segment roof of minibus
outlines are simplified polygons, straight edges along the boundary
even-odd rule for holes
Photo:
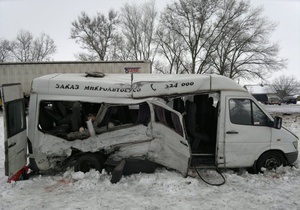
[[[137,98],[161,96],[166,96],[197,93],[204,92],[225,90],[246,91],[245,89],[234,81],[226,77],[218,75],[181,74],[107,74],[103,77],[90,77],[85,74],[71,73],[66,73],[64,74],[53,74],[47,75],[34,79],[32,86],[32,92],[57,95],[64,95],[104,97],[129,98]]]

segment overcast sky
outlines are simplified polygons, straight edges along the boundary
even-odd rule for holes
[[[101,0],[0,0],[0,38],[11,40],[15,38],[19,30],[23,29],[32,32],[34,36],[38,36],[43,32],[50,35],[54,40],[57,46],[58,52],[53,56],[56,61],[75,60],[74,54],[80,51],[79,45],[69,38],[70,34],[71,22],[77,19],[78,15],[83,11],[94,17],[98,11],[99,12],[107,14],[108,10],[112,8],[117,10],[126,2],[130,3],[135,2],[140,3],[146,0],[111,0],[107,1]],[[275,74],[275,76],[282,74],[294,76],[300,81],[300,0],[250,0],[254,7],[261,5],[265,8],[265,14],[271,21],[275,21],[279,24],[271,39],[275,42],[279,42],[281,47],[280,56],[288,59],[289,61],[287,69],[280,73]],[[172,0],[156,0],[156,5],[159,10],[167,4],[172,2]]]

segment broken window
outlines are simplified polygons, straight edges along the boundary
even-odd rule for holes
[[[85,139],[91,136],[97,135],[102,133],[124,128],[138,124],[142,124],[146,126],[150,121],[150,111],[149,106],[145,101],[145,103],[130,105],[124,105],[101,103],[93,103],[74,101],[40,101],[39,122],[39,128],[42,132],[54,135],[70,141],[78,139]]]
[[[168,127],[173,130],[180,135],[183,136],[183,131],[179,116],[176,114],[162,107],[155,105],[154,106],[155,118],[155,122],[158,122]]]

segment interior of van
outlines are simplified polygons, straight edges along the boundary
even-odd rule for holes
[[[45,133],[57,136],[66,140],[71,141],[79,139],[83,140],[88,138],[93,135],[99,135],[103,133],[139,124],[147,126],[150,121],[150,108],[147,102],[136,104],[118,104],[96,103],[76,101],[65,101],[43,100],[39,106],[39,130]],[[182,126],[179,125],[179,119],[175,120],[171,112],[158,106],[154,106],[155,117],[155,121],[164,124],[175,131],[182,136],[184,132],[190,145],[193,158],[191,162],[209,164],[214,163],[215,159],[217,124],[218,119],[219,93],[209,93],[205,94],[190,95],[171,99],[168,105],[183,115],[185,131],[182,130]]]

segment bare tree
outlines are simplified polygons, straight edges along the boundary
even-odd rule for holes
[[[12,61],[12,55],[10,49],[10,43],[9,41],[4,39],[0,39],[0,63],[4,62],[8,62]]]
[[[44,33],[42,33],[39,37],[35,38],[33,36],[29,31],[21,30],[17,35],[16,39],[12,41],[9,45],[9,51],[10,51],[13,58],[13,61],[24,62],[43,61],[47,61],[51,59],[51,55],[53,55],[56,51],[56,46],[53,39],[48,35]]]
[[[179,1],[167,6],[161,16],[161,27],[171,31],[181,37],[182,43],[184,45],[188,48],[188,55],[186,55],[186,59],[184,67],[187,72],[194,73],[204,73],[201,68],[201,63],[203,62],[201,59],[202,55],[205,50],[206,41],[205,37],[210,37],[208,34],[212,35],[214,30],[215,26],[211,23],[218,4],[219,0],[179,0]]]
[[[32,55],[33,61],[39,61],[50,60],[50,58],[49,56],[55,53],[57,49],[53,39],[48,35],[44,33],[43,32],[40,36],[34,39],[33,44],[31,48]]]
[[[184,59],[184,54],[189,50],[182,43],[184,42],[183,41],[180,36],[172,31],[167,30],[163,27],[159,27],[156,33],[156,41],[158,44],[158,49],[157,51],[160,56],[161,54],[163,59],[164,57],[168,64],[167,66],[162,64],[164,62],[159,62],[158,60],[155,66],[154,66],[156,70],[163,73],[167,73],[172,74],[172,73],[179,74],[184,72],[184,63],[183,65]]]
[[[75,54],[75,56],[76,60],[83,61],[99,61],[99,58],[97,54],[93,53],[77,53],[79,54]]]
[[[300,82],[293,77],[289,76],[282,75],[277,78],[273,80],[272,85],[273,87],[276,91],[279,97],[283,98],[283,97],[299,93],[300,89]]]
[[[113,60],[128,60],[128,55],[130,54],[131,50],[128,46],[127,44],[126,46],[125,40],[123,36],[117,36],[112,42],[111,47],[109,51],[109,55],[110,55],[108,59]]]
[[[31,49],[30,51],[33,41],[33,35],[28,31],[21,30],[17,35],[17,37],[13,42],[12,40],[10,49],[16,61],[23,62],[31,61],[32,56],[31,55]]]
[[[150,1],[140,5],[126,3],[121,10],[122,23],[121,21],[123,35],[125,36],[126,46],[128,50],[128,58],[138,60],[154,60],[155,55],[156,51],[156,46],[154,46],[155,22],[157,16],[157,12],[155,8],[155,1]]]
[[[248,79],[255,77],[263,79],[266,74],[276,71],[285,67],[287,60],[278,58],[279,47],[277,43],[270,43],[269,38],[276,27],[276,24],[272,23],[262,16],[263,8],[251,8],[250,2],[231,0],[225,0],[219,7],[220,12],[218,16],[221,22],[218,29],[218,41],[214,43],[214,51],[210,56],[213,63],[213,67],[216,73],[235,79],[240,77]]]
[[[268,39],[277,26],[262,16],[262,9],[258,8],[251,8],[250,2],[234,0],[179,0],[166,7],[161,16],[160,27],[164,29],[163,31],[170,31],[180,37],[181,43],[188,49],[181,58],[181,62],[186,72],[195,73],[216,73],[233,78],[241,77],[246,78],[257,77],[262,78],[268,73],[284,68],[287,60],[278,58],[279,47],[278,44],[270,43]]]
[[[119,22],[117,12],[110,10],[107,17],[99,12],[95,17],[90,17],[84,12],[77,18],[79,19],[72,22],[71,34],[71,38],[76,40],[77,43],[81,44],[82,49],[86,50],[88,53],[80,53],[77,58],[85,60],[85,59],[100,60],[107,60],[111,55],[109,54],[115,40],[120,38],[117,31],[117,26]]]

